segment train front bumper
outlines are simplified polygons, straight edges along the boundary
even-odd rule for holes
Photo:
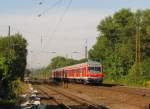
[[[103,82],[103,78],[101,77],[94,78],[96,77],[92,78],[88,78],[87,81],[89,83],[102,83]]]

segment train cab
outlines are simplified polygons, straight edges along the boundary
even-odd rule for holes
[[[94,61],[88,61],[88,74],[87,78],[88,76],[87,81],[89,83],[102,83],[104,75],[103,74],[102,66],[101,63]]]

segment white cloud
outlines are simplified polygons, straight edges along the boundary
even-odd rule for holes
[[[19,15],[11,16],[0,16],[1,20],[0,21],[0,34],[5,35],[7,34],[7,25],[11,25],[12,29],[12,34],[16,32],[18,32],[22,33],[24,37],[28,40],[29,44],[28,49],[34,51],[31,53],[29,53],[28,58],[28,66],[33,67],[42,66],[46,66],[49,62],[51,58],[57,55],[61,55],[65,56],[67,53],[69,57],[71,54],[73,58],[77,58],[79,59],[84,57],[84,53],[85,39],[89,40],[88,41],[88,48],[90,48],[95,42],[95,40],[97,36],[97,32],[96,27],[100,21],[102,19],[106,16],[110,14],[110,13],[94,11],[70,11],[70,12],[66,14],[62,22],[58,25],[58,24],[60,17],[60,13],[55,13],[48,15],[44,15],[39,18],[35,16],[27,16],[29,15],[23,16]],[[41,45],[41,34],[43,37],[43,44],[41,48]],[[80,53],[76,54],[72,54],[73,51],[80,51]],[[58,52],[56,54],[46,53],[49,52],[52,51]],[[52,33],[56,28],[56,32]],[[46,52],[41,52],[44,51]]]

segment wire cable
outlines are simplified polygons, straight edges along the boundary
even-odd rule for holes
[[[55,7],[63,1],[61,0],[59,0],[53,4],[49,7],[44,10],[44,11],[39,14],[38,13],[38,17],[40,17],[47,12]]]
[[[60,18],[58,22],[55,27],[50,36],[52,36],[48,39],[51,40],[52,40],[52,39],[54,35],[57,30],[58,26],[60,25],[64,18],[72,3],[72,0],[70,0],[66,8]]]

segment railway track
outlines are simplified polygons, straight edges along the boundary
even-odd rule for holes
[[[51,99],[47,99],[43,102],[45,103],[46,100],[46,104],[49,105],[51,105],[52,108],[59,109],[72,109],[66,105],[65,104],[60,102],[53,97],[51,95],[51,97],[50,96],[47,92],[47,91],[40,87],[36,86],[34,87],[37,88],[41,95],[47,97],[50,97],[50,98]]]
[[[92,89],[91,90],[94,88],[94,89],[98,89],[101,90],[101,89],[109,91],[108,90],[110,91],[113,90],[113,91],[127,94],[131,95],[140,96],[146,98],[150,98],[150,89],[146,88],[137,88],[125,86],[114,84],[103,84],[99,86],[92,85],[88,85],[78,84],[71,83],[71,85],[79,86],[78,85],[85,87],[84,88]]]
[[[88,109],[107,109],[104,107],[102,107],[96,104],[101,104],[107,107],[108,108],[110,108],[118,104],[123,106],[126,105],[129,107],[131,106],[140,108],[141,109],[142,109],[149,106],[150,100],[150,89],[148,88],[136,88],[125,86],[110,84],[106,84],[99,86],[90,85],[86,85],[71,83],[68,84],[68,88],[66,89],[65,89],[61,87],[60,88],[61,84],[57,84],[49,83],[49,85],[47,84],[43,84],[39,87],[41,87],[49,93],[48,91],[49,91],[53,92],[52,96],[57,94],[61,96],[57,99],[61,101],[63,101],[64,100],[60,98],[65,98],[71,101],[67,101],[70,102],[74,102],[78,104],[78,108],[83,105]],[[73,105],[69,105],[65,103],[67,102],[62,102],[71,108],[72,109],[77,109],[74,107],[72,108]],[[64,96],[65,95],[66,95],[72,98],[70,100],[69,98]],[[64,94],[64,95],[58,93],[55,91],[59,91],[59,92]],[[93,102],[89,102],[92,98]],[[84,98],[88,98],[86,99],[82,99]],[[80,97],[81,95],[83,98]],[[87,101],[88,99],[89,101]],[[75,95],[72,95],[73,94]],[[76,100],[73,100],[74,99]],[[82,103],[79,103],[80,102]]]
[[[150,90],[148,89],[143,89],[145,88],[141,89],[143,88],[139,89],[141,88],[135,88],[124,86],[117,85],[115,86],[110,87],[102,86],[87,86],[85,87],[92,88],[96,88],[106,90],[113,90],[113,91],[122,93],[136,96],[140,96],[146,98],[150,98]]]
[[[75,101],[79,103],[84,106],[86,106],[86,109],[107,109],[105,108],[104,107],[97,104],[93,103],[92,102],[78,96],[74,95],[70,93],[64,92],[66,91],[58,90],[57,88],[57,90],[53,88],[48,85],[46,85],[46,89],[47,88],[56,92],[70,99],[71,100]]]
[[[57,104],[63,104],[63,109],[107,109],[101,106],[97,106],[99,105],[90,102],[85,99],[82,98],[71,94],[69,93],[63,92],[65,91],[59,90],[57,88],[57,90],[47,85],[41,86],[36,85],[37,90],[39,89],[41,92],[48,96],[51,94],[51,96],[54,96],[54,99]]]
[[[108,90],[112,90],[118,92],[120,92],[128,94],[141,96],[145,98],[150,98],[150,90],[145,88],[135,88],[124,86],[113,84],[103,84],[100,86],[85,85],[79,84],[81,85],[84,87],[93,88],[103,89],[106,90],[104,89]],[[74,84],[72,83],[70,84],[77,85],[78,85],[78,84]],[[44,82],[39,82],[42,83]]]

